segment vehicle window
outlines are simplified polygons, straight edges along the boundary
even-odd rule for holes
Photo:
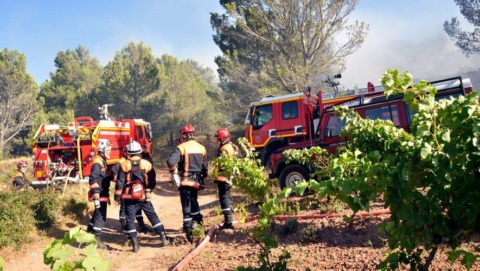
[[[262,126],[268,122],[272,119],[272,105],[270,104],[268,105],[260,106],[256,108],[255,114],[253,118],[253,125],[256,126]]]
[[[137,126],[137,130],[138,138],[142,138],[144,137],[143,135],[143,131],[142,126]]]
[[[146,127],[145,125],[146,131],[146,135],[147,139],[151,140],[152,138],[152,131],[150,123],[149,125],[148,123]]]
[[[298,105],[297,101],[294,101],[290,102],[286,102],[282,104],[282,117],[284,120],[289,119],[297,118],[298,116]]]
[[[387,106],[379,107],[371,109],[365,111],[365,115],[367,119],[371,119],[373,120],[377,119],[390,120],[394,123],[395,126],[400,126],[400,123],[398,110],[396,105],[390,105],[392,106]]]
[[[341,120],[339,116],[335,115],[333,115],[329,117],[326,128],[329,129],[330,129],[330,136],[339,136],[340,132],[343,128],[345,124],[345,120]]]

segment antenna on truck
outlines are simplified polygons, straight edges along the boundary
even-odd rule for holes
[[[111,121],[109,120],[111,120],[108,113],[108,107],[114,106],[114,104],[104,104],[98,108],[99,110],[100,115],[100,119],[105,120]]]

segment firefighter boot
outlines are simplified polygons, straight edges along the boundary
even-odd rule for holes
[[[108,246],[103,243],[100,236],[98,235],[96,236],[97,242],[97,248],[100,249],[108,249]]]
[[[186,239],[187,237],[188,242],[193,243],[193,236],[192,229],[190,228],[188,228],[184,230],[186,234]]]
[[[198,214],[193,217],[193,224],[192,228],[196,229],[199,225],[203,226],[203,216],[200,214]]]
[[[156,233],[158,233],[161,238],[162,244],[163,247],[167,246],[170,243],[167,236],[166,235],[163,225],[159,227],[154,229]]]
[[[165,233],[165,231],[162,231],[160,234],[161,239],[163,247],[167,246],[170,242],[167,237]]]
[[[222,229],[234,229],[233,221],[233,217],[231,213],[224,215],[225,221],[221,228]]]
[[[132,250],[135,254],[136,253],[138,252],[140,248],[139,249],[139,245],[137,237],[131,237],[130,240],[132,246]]]

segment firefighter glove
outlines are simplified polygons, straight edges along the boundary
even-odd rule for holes
[[[225,181],[226,185],[226,189],[228,190],[229,189],[233,186],[233,184],[231,180],[231,178],[230,178]]]
[[[178,189],[180,186],[180,181],[181,181],[180,177],[178,173],[172,173],[171,177],[171,181]]]
[[[99,193],[93,193],[92,198],[93,201],[98,201],[100,198]]]

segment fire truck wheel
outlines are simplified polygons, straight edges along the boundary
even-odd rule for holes
[[[304,167],[300,165],[296,164],[291,164],[293,165],[288,165],[281,173],[279,179],[281,188],[289,187],[293,187],[298,183],[309,179],[309,171]]]

